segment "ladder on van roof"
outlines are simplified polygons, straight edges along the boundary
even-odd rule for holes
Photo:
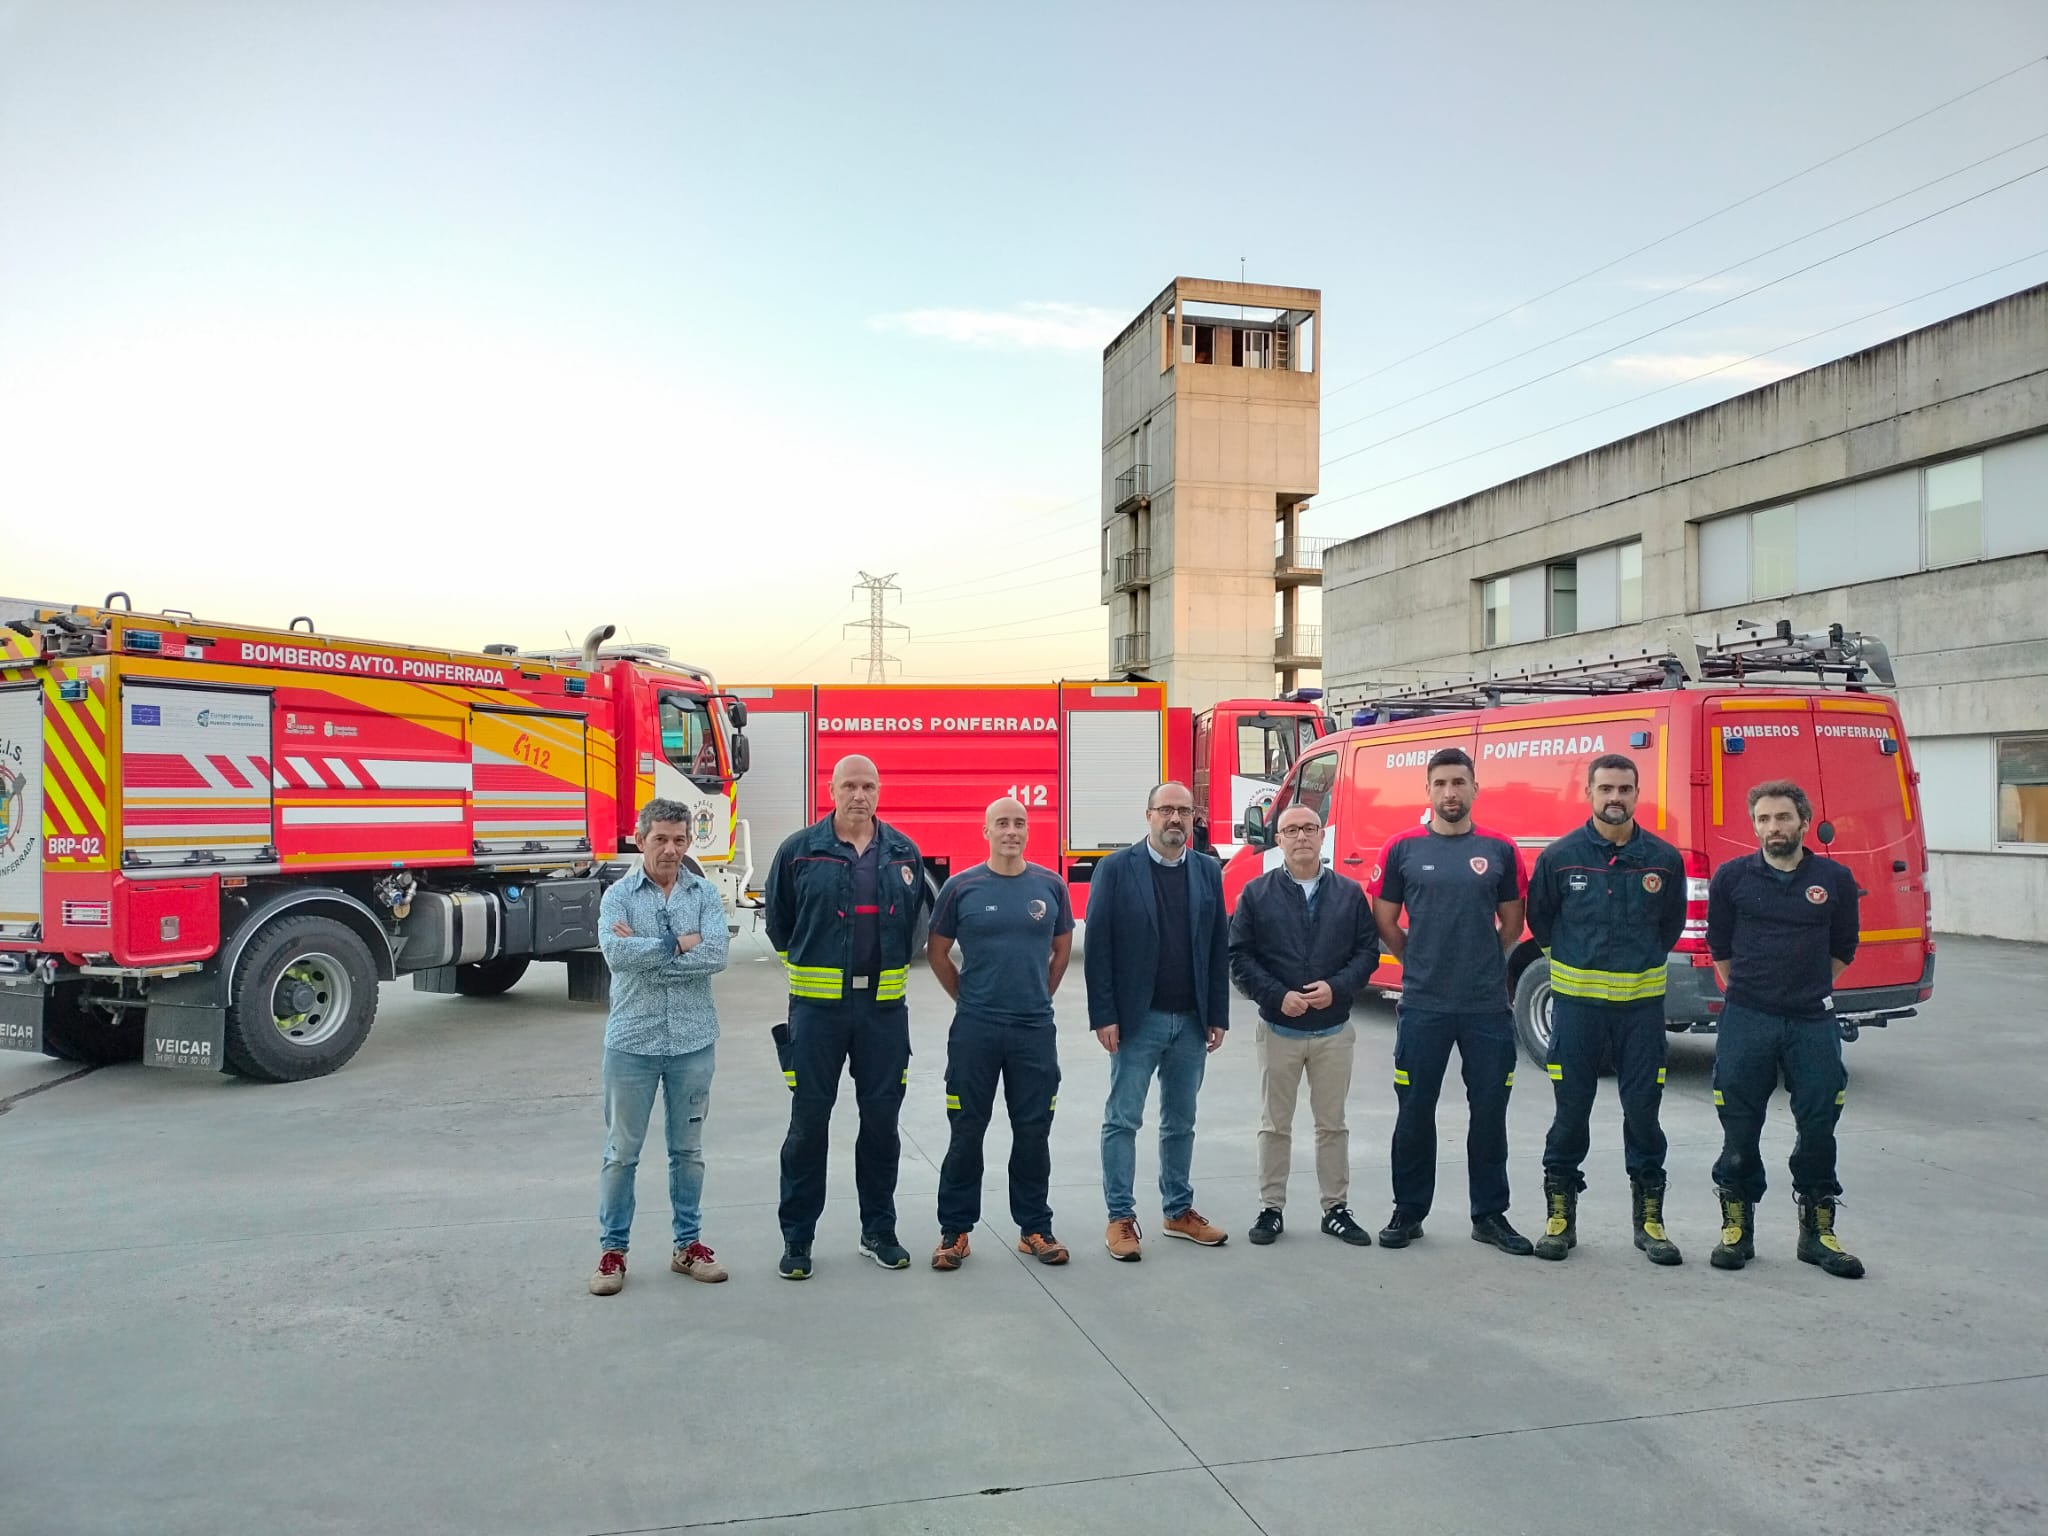
[[[1727,641],[1717,634],[1712,645],[1703,645],[1683,627],[1669,629],[1664,648],[1633,655],[1580,660],[1518,674],[1420,685],[1362,699],[1344,707],[1382,712],[1381,716],[1494,708],[1515,699],[1549,696],[1592,696],[1681,688],[1692,682],[1749,685],[1800,683],[1858,691],[1895,685],[1888,650],[1881,641],[1832,624],[1824,634],[1794,634],[1789,620],[1780,620],[1770,632],[1755,626]]]

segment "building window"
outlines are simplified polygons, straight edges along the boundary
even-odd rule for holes
[[[1575,562],[1562,562],[1546,567],[1546,635],[1551,636],[1575,634],[1578,628],[1577,566]]]
[[[1483,582],[1481,590],[1482,620],[1482,645],[1491,647],[1507,643],[1510,634],[1509,581],[1505,576]]]
[[[1983,554],[1982,456],[1975,456],[1928,467],[1923,471],[1925,566],[1930,569],[1981,559]]]
[[[1624,624],[1641,622],[1643,616],[1642,601],[1642,544],[1638,541],[1618,547],[1617,606],[1618,622]]]
[[[1206,324],[1184,323],[1182,327],[1181,361],[1187,363],[1210,364],[1214,363],[1215,326]]]
[[[1760,510],[1750,515],[1751,579],[1749,596],[1753,599],[1778,597],[1792,593],[1796,588],[1795,567],[1796,505],[1786,505]]]
[[[2002,844],[2048,844],[2048,736],[2003,738],[1996,742],[1998,841]]]
[[[1274,333],[1270,330],[1237,329],[1232,331],[1232,365],[1251,368],[1272,368]]]

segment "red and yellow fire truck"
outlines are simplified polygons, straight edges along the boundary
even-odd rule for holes
[[[1713,868],[1756,850],[1744,796],[1757,782],[1790,778],[1806,789],[1814,809],[1808,844],[1852,869],[1862,890],[1860,947],[1833,1000],[1845,1039],[1912,1013],[1932,993],[1934,964],[1926,841],[1908,744],[1895,699],[1874,689],[1894,681],[1883,645],[1836,628],[1824,635],[1797,636],[1783,623],[1775,631],[1705,648],[1679,632],[1665,651],[1483,681],[1414,689],[1365,702],[1358,725],[1316,743],[1270,799],[1248,810],[1247,845],[1225,869],[1226,901],[1280,857],[1269,831],[1287,805],[1307,803],[1324,819],[1324,863],[1362,881],[1371,879],[1387,840],[1428,817],[1425,764],[1440,748],[1462,747],[1476,765],[1475,821],[1515,840],[1530,863],[1550,841],[1586,821],[1585,776],[1590,759],[1610,751],[1631,756],[1639,766],[1638,822],[1681,849],[1689,880],[1687,929],[1667,967],[1666,1015],[1670,1029],[1711,1032],[1723,1004],[1706,949],[1706,901]],[[1542,1062],[1549,1046],[1549,963],[1526,934],[1508,963],[1517,1031],[1528,1054]],[[1398,993],[1400,966],[1383,954],[1373,986]]]
[[[1026,804],[1032,819],[1026,855],[1070,881],[1077,915],[1085,911],[1086,884],[1099,858],[1145,836],[1144,801],[1153,786],[1167,777],[1187,781],[1196,797],[1199,843],[1225,858],[1237,848],[1245,806],[1257,791],[1270,791],[1301,751],[1331,726],[1311,691],[1281,700],[1228,700],[1198,714],[1168,706],[1163,683],[1129,679],[1001,685],[764,685],[733,688],[748,707],[754,759],[738,801],[761,870],[784,837],[830,810],[830,769],[848,753],[874,760],[882,782],[880,815],[918,843],[934,893],[949,874],[985,859],[984,812],[991,801],[1009,794]]]
[[[306,618],[283,631],[131,611],[118,593],[101,606],[43,610],[0,626],[0,1044],[93,1064],[132,1058],[280,1081],[325,1075],[349,1060],[371,1030],[379,982],[410,973],[421,990],[486,995],[509,988],[535,959],[566,962],[571,997],[602,997],[607,973],[595,947],[598,899],[632,848],[637,809],[659,793],[690,808],[696,859],[736,906],[745,871],[735,866],[734,787],[746,767],[745,706],[657,647],[604,648],[605,625],[578,650],[527,652],[505,644],[465,653],[320,635]]]

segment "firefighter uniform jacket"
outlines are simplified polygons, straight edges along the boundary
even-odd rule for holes
[[[863,990],[869,978],[853,976],[855,918],[852,853],[835,832],[832,814],[788,837],[781,845],[770,868],[764,893],[768,935],[786,969],[790,998],[815,1003],[837,1003]],[[878,819],[874,827],[879,859],[877,930],[881,970],[871,983],[875,1002],[903,1001],[918,914],[929,897],[919,851],[910,838]]]
[[[1683,861],[1675,847],[1638,825],[1628,843],[1617,846],[1607,841],[1591,822],[1549,844],[1538,858],[1528,889],[1527,920],[1531,933],[1550,959],[1550,984],[1557,994],[1594,1002],[1633,1003],[1664,996],[1667,958],[1685,930],[1687,887]]]

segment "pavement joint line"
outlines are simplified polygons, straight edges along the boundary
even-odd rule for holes
[[[2041,1190],[1990,1179],[1908,1154],[1894,1151],[1887,1147],[1881,1146],[1874,1149],[1880,1155],[1995,1188],[2039,1198],[2046,1192]]]
[[[1430,1436],[1321,1451],[1290,1453],[1231,1462],[1203,1463],[1206,1470],[1224,1470],[1467,1441],[1479,1441],[1594,1427],[1603,1427],[1754,1410],[1763,1408],[1837,1402],[1915,1393],[1966,1390],[1990,1386],[2048,1381],[2048,1371],[1951,1382],[1913,1383],[1830,1393],[1769,1398],[1733,1404],[1713,1404],[1607,1417]]]
[[[80,1079],[98,1070],[97,1065],[89,1065],[19,1091],[0,1099],[0,1114],[4,1114],[18,1103],[46,1091]]]

